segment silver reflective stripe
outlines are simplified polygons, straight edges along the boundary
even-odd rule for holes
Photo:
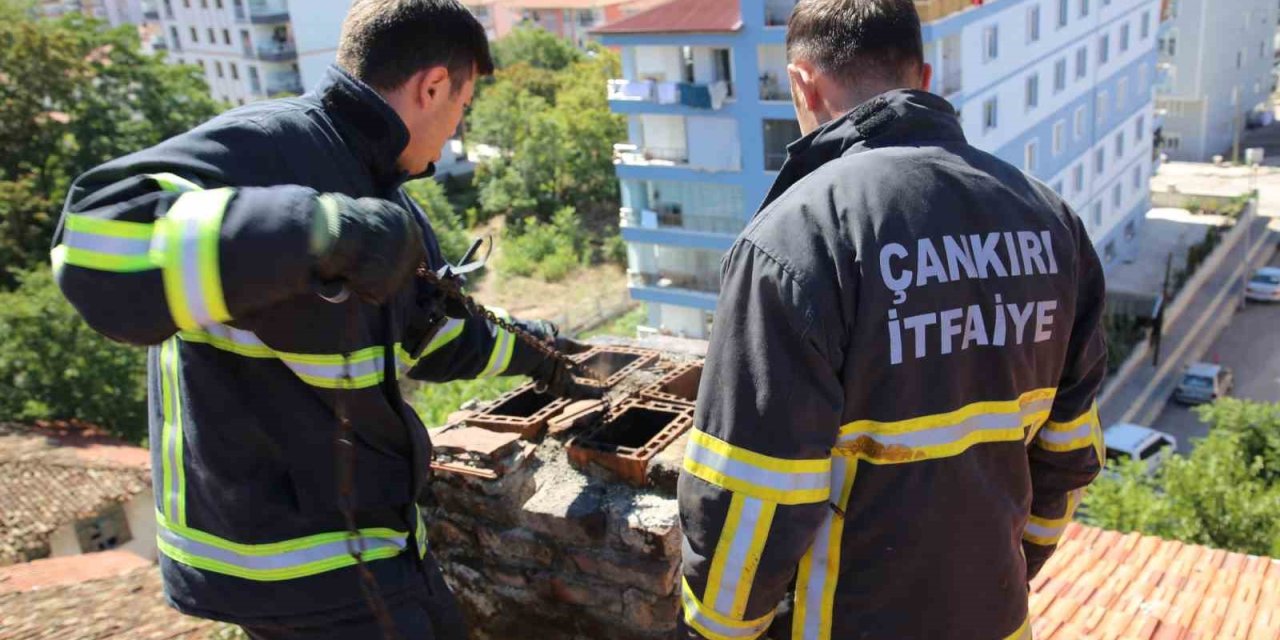
[[[1090,436],[1094,425],[1093,420],[1088,420],[1078,426],[1072,430],[1064,432],[1060,431],[1054,431],[1048,428],[1041,429],[1038,433],[1039,439],[1051,444],[1066,445],[1073,441],[1079,440]]]
[[[300,375],[337,380],[342,380],[344,376],[344,364],[318,364],[299,362],[284,356],[280,357],[288,367]],[[349,372],[352,379],[367,375],[376,374],[382,371],[384,363],[383,356],[378,356],[372,359],[355,362],[351,362]]]
[[[208,293],[202,285],[199,261],[200,253],[202,215],[193,215],[197,212],[192,209],[185,209],[178,213],[180,228],[179,236],[181,262],[180,273],[181,280],[186,290],[185,298],[187,309],[198,325],[203,326],[216,322],[207,306]]]
[[[249,570],[271,570],[286,569],[348,555],[346,540],[341,539],[301,549],[285,551],[266,555],[245,554],[201,542],[182,536],[162,525],[157,529],[160,539],[182,552]],[[360,536],[354,539],[355,547],[364,553],[391,548],[403,550],[407,542],[402,539]]]
[[[1002,430],[1022,427],[1026,417],[1050,409],[1053,399],[1046,399],[1026,404],[1019,412],[982,414],[973,416],[953,425],[903,433],[893,434],[873,432],[855,432],[842,434],[840,442],[852,443],[863,437],[869,438],[884,446],[900,446],[912,448],[941,445],[957,442],[974,432],[985,430]]]
[[[491,377],[496,376],[501,373],[509,359],[507,356],[512,347],[512,334],[505,330],[499,329],[497,333],[497,338],[491,356],[492,363],[480,375],[480,377]]]
[[[177,372],[177,339],[169,339],[160,346],[162,384],[167,386],[168,392],[165,397],[164,452],[169,464],[169,473],[165,476],[166,484],[165,498],[168,503],[168,517],[175,521],[181,521],[181,510],[179,504],[179,495],[182,489],[179,480],[179,465],[183,464],[179,457],[178,449],[181,445],[177,437],[177,431],[181,429],[178,379]]]
[[[71,229],[65,229],[62,243],[71,248],[124,257],[134,257],[145,256],[149,255],[151,239],[147,238],[127,238],[88,233]]]
[[[721,533],[733,536],[728,555],[725,561],[722,575],[717,594],[707,594],[705,605],[727,617],[733,617],[732,609],[738,585],[746,569],[746,562],[755,533],[762,514],[763,503],[759,499],[744,497],[737,531]]]
[[[771,470],[728,458],[719,453],[700,445],[695,439],[691,439],[685,453],[688,459],[728,476],[757,485],[783,491],[816,490],[825,490],[830,480],[828,473],[824,472],[814,473],[788,473]]]
[[[1060,538],[1064,531],[1066,526],[1066,522],[1055,527],[1046,527],[1032,522],[1028,522],[1024,530],[1029,534],[1038,538],[1051,539],[1055,540]]]
[[[802,640],[818,640],[821,636],[824,594],[826,582],[836,576],[829,576],[829,564],[833,550],[830,545],[832,529],[834,525],[834,510],[826,510],[825,518],[816,535],[812,549],[810,576],[805,594],[803,629]],[[838,501],[844,494],[844,484],[846,480],[848,465],[855,461],[847,457],[837,456],[832,458],[832,468],[830,476],[831,493]]]
[[[687,587],[683,590],[685,615],[692,620],[695,624],[705,628],[709,631],[720,636],[739,638],[756,638],[767,629],[771,618],[767,617],[763,619],[756,624],[748,627],[740,628],[724,625],[712,619],[703,612],[696,601],[692,600],[692,596]]]

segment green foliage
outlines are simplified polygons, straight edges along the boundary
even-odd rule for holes
[[[560,281],[584,263],[587,246],[587,240],[573,208],[565,207],[556,213],[550,223],[544,223],[536,219],[529,219],[519,231],[509,228],[504,240],[503,252],[497,266],[503,275],[536,276],[550,282]]]
[[[467,231],[462,220],[447,197],[444,187],[433,179],[428,178],[406,183],[404,187],[406,192],[424,211],[440,244],[442,252],[447,260],[454,262],[460,259],[469,247],[470,241]]]
[[[615,336],[631,338],[636,337],[638,327],[648,322],[648,307],[643,303],[636,306],[621,316],[602,326],[584,333],[579,337],[585,339],[600,336]]]
[[[583,59],[584,53],[568,40],[557,36],[548,31],[531,24],[521,24],[504,37],[493,43],[492,52],[497,66],[503,68],[522,63],[534,68],[559,71]]]
[[[64,299],[46,266],[18,276],[19,285],[14,291],[0,292],[0,417],[22,420],[49,419],[78,419],[105,427],[127,440],[137,442],[145,438],[147,426],[145,407],[146,384],[145,351],[112,342],[93,331]]]
[[[1104,325],[1107,337],[1108,355],[1108,371],[1113,372],[1119,369],[1135,348],[1147,335],[1147,329],[1138,319],[1131,316],[1109,315],[1104,318]]]
[[[1137,464],[1122,465],[1116,478],[1104,477],[1094,484],[1086,500],[1088,522],[1121,531],[1137,531],[1197,544],[1255,554],[1280,554],[1280,421],[1280,405],[1267,405],[1227,399],[1201,410],[1201,416],[1213,425],[1208,437],[1198,442],[1189,457],[1174,456],[1150,479]]]
[[[108,28],[107,24],[74,14],[58,20],[34,19],[24,3],[0,2],[0,15],[9,16],[0,25],[0,128],[0,200],[0,255],[7,270],[22,270],[47,261],[47,248],[59,204],[73,179],[93,166],[148,146],[190,128],[216,114],[222,106],[211,99],[197,67],[168,65],[161,56],[142,54],[136,28]],[[0,272],[0,287],[13,286],[14,277]]]
[[[440,384],[424,384],[419,386],[412,399],[411,403],[424,423],[431,428],[445,425],[449,414],[458,410],[462,404],[473,398],[482,402],[494,399],[525,382],[526,378],[517,376],[471,380],[463,380]]]

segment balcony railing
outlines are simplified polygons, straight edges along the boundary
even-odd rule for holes
[[[742,219],[723,216],[699,215],[634,209],[625,207],[621,209],[623,227],[680,229],[690,231],[735,235],[741,232],[747,222]]]
[[[719,276],[715,274],[692,274],[666,270],[660,270],[656,272],[642,272],[628,271],[629,286],[638,287],[675,288],[707,293],[718,293],[720,288]]]
[[[668,166],[688,163],[688,152],[687,147],[665,147],[643,146],[631,144],[614,144],[614,151],[615,162],[628,165],[653,165]]]
[[[271,62],[282,62],[296,59],[296,46],[292,43],[285,43],[269,42],[258,45],[257,49],[258,59]]]
[[[981,6],[986,0],[913,0],[920,17],[921,22],[930,22],[943,19],[974,6]]]
[[[680,104],[695,108],[720,109],[726,99],[732,96],[732,85],[730,81],[717,81],[710,83],[691,83],[661,82],[645,80],[610,79],[608,83],[608,100],[646,102],[660,104]]]
[[[152,8],[144,10],[143,17],[145,21],[154,22],[160,20],[160,13],[158,9]]]
[[[763,101],[791,101],[791,94],[789,82],[780,79],[772,72],[767,72],[761,76],[759,90],[759,99]]]
[[[238,21],[256,24],[271,24],[289,21],[289,11],[287,5],[280,1],[264,0],[248,0],[246,9],[245,4],[235,3],[235,16]]]
[[[266,82],[266,92],[268,96],[273,96],[285,94],[294,95],[302,94],[302,86],[300,78],[295,74],[288,74],[279,76],[269,76]]]

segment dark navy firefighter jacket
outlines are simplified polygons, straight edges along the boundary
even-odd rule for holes
[[[359,544],[389,606],[421,589],[427,539],[415,503],[426,477],[431,447],[425,427],[399,394],[399,375],[430,381],[529,373],[540,356],[481,318],[445,318],[428,286],[416,280],[383,305],[368,305],[352,297],[339,305],[324,301],[314,291],[309,241],[315,197],[324,191],[387,199],[415,213],[424,231],[429,261],[437,270],[445,263],[427,217],[399,188],[408,177],[395,164],[410,135],[401,120],[374,91],[334,67],[319,87],[301,98],[263,102],[236,109],[152,148],[106,163],[78,178],[70,192],[52,250],[57,281],[72,304],[96,330],[115,340],[148,346],[150,436],[161,564],[167,597],[184,613],[246,624],[316,622],[369,614],[346,544],[347,532],[339,507],[335,401],[344,402],[354,427],[354,484]]]
[[[1103,272],[1083,224],[1055,192],[1017,169],[967,144],[952,105],[926,92],[894,91],[878,97],[794,143],[766,202],[723,261],[721,292],[679,491],[684,536],[683,605],[689,635],[708,638],[756,638],[770,628],[773,639],[1012,640],[1030,638],[1026,584],[1054,550],[1082,492],[1102,467],[1102,440],[1094,400],[1106,367]]]

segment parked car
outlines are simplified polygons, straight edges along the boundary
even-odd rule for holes
[[[1274,267],[1263,267],[1254,274],[1246,286],[1246,298],[1250,300],[1270,302],[1280,301],[1280,268]]]
[[[1156,471],[1177,450],[1177,442],[1174,436],[1148,427],[1127,423],[1118,423],[1105,429],[1103,434],[1106,447],[1107,464],[1103,473],[1113,477],[1116,475],[1115,462],[1130,460],[1136,460],[1144,464],[1146,475],[1153,475]]]
[[[1227,367],[1215,364],[1203,363],[1196,363],[1187,367],[1174,393],[1174,399],[1179,402],[1190,405],[1207,403],[1230,394],[1234,384],[1234,377],[1232,371]]]

